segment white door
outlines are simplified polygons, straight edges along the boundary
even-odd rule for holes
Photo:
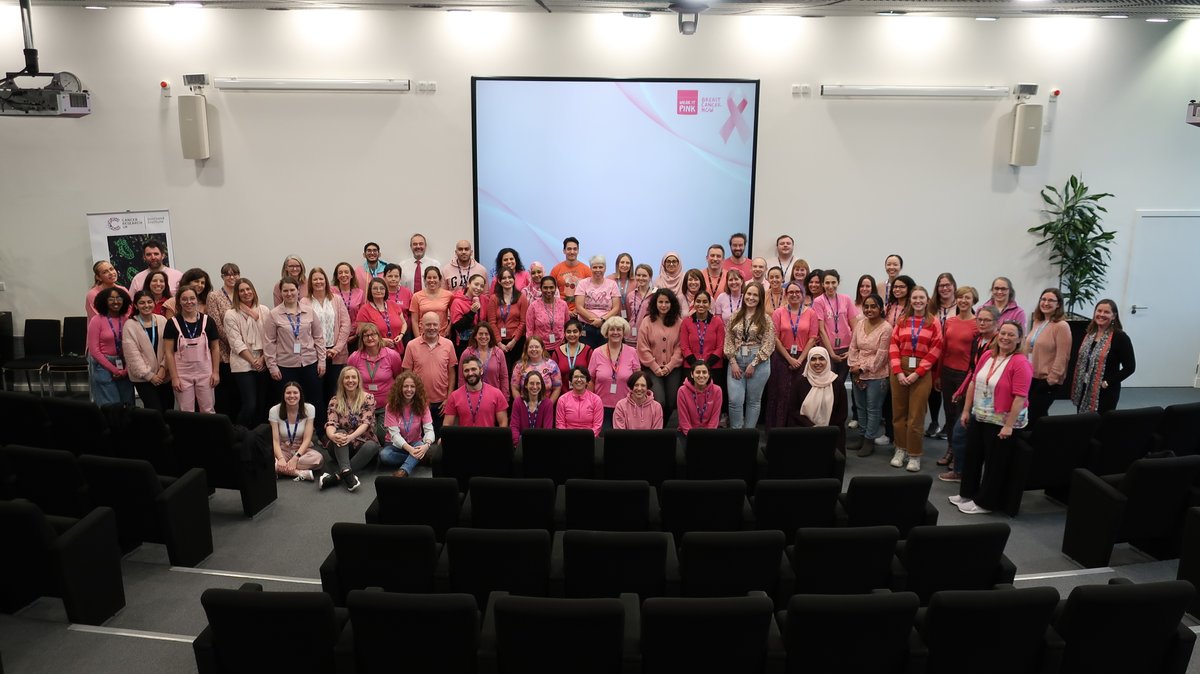
[[[1136,355],[1136,370],[1125,385],[1140,387],[1189,387],[1194,386],[1200,346],[1200,314],[1195,305],[1195,261],[1200,253],[1200,211],[1139,211],[1135,221],[1130,263],[1123,303],[1120,307],[1121,322],[1132,340]]]

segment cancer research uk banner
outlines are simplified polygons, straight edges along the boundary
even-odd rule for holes
[[[117,268],[120,285],[128,287],[133,278],[143,267],[141,248],[144,241],[154,238],[166,245],[164,265],[171,266],[174,251],[171,238],[170,219],[168,210],[150,210],[87,214],[93,262],[107,259]]]

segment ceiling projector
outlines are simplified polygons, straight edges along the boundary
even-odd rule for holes
[[[81,117],[91,113],[91,102],[90,93],[82,90],[78,78],[67,72],[53,74],[52,82],[44,88],[22,88],[15,86],[13,79],[0,84],[0,115],[9,116],[40,116]]]

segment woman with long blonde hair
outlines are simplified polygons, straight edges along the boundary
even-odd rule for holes
[[[355,472],[364,469],[381,450],[375,432],[375,400],[373,395],[363,390],[362,379],[358,369],[352,366],[346,366],[341,370],[335,395],[329,401],[325,426],[326,438],[324,455],[327,466],[336,460],[338,473],[325,472],[319,479],[319,488],[324,489],[339,481],[352,493],[361,485]]]
[[[775,348],[775,332],[765,306],[765,290],[760,282],[747,283],[743,293],[742,305],[726,325],[726,337],[723,351],[728,360],[729,428],[756,427],[761,409],[761,400],[764,387],[770,375],[770,357]]]

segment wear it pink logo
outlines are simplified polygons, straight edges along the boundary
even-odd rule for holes
[[[677,114],[682,115],[698,115],[699,101],[698,90],[677,90]]]

